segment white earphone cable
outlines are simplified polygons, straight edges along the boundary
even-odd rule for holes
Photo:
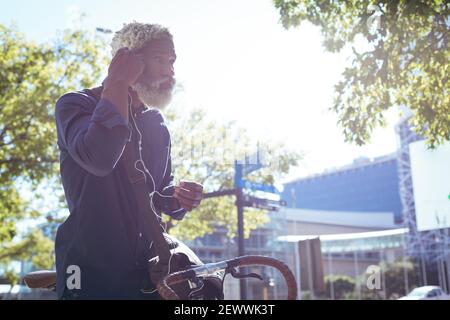
[[[164,195],[157,191],[155,181],[153,177],[146,166],[143,160],[142,153],[142,134],[139,129],[133,114],[132,109],[132,105],[133,101],[131,95],[128,95],[129,99],[129,113],[136,129],[139,137],[138,141],[139,159],[135,161],[134,165],[135,169],[143,174],[145,183],[147,182],[147,173],[150,178],[152,182],[153,187],[153,191],[149,194],[150,204],[151,209],[153,213],[158,218],[162,221],[162,217],[158,214],[156,209],[154,205],[153,198],[154,194],[156,193],[162,197],[168,198],[172,198],[173,196]],[[170,153],[170,143],[167,147],[167,155],[165,167],[163,177],[165,176],[168,164],[169,157]],[[167,275],[170,274],[170,265],[173,254],[171,250],[169,259]],[[141,292],[146,293],[153,293],[157,291],[157,289],[150,291],[144,291],[141,288]],[[142,166],[143,170],[140,170],[137,166],[139,162]],[[166,222],[163,228],[164,232],[166,233],[167,224]],[[149,249],[151,249],[153,245],[153,240],[150,243]],[[181,208],[175,211],[176,212],[183,209]],[[131,134],[129,140],[131,142]]]

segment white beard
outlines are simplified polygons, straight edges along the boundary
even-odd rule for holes
[[[172,97],[173,88],[169,89],[163,90],[159,88],[159,80],[156,84],[155,82],[149,84],[144,82],[139,81],[130,87],[135,91],[139,98],[146,106],[153,107],[158,108],[156,109],[164,110],[171,101]]]

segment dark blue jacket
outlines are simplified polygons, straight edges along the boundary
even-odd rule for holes
[[[55,245],[57,277],[57,293],[60,298],[68,293],[86,299],[136,299],[145,298],[140,289],[148,286],[147,282],[146,260],[155,255],[150,250],[150,243],[141,232],[135,200],[121,156],[127,142],[136,143],[138,136],[132,120],[128,122],[111,102],[100,98],[99,92],[86,89],[81,91],[65,94],[56,103],[55,114],[60,154],[60,171],[66,199],[70,214],[64,223],[58,228]],[[143,109],[136,113],[136,120],[143,139],[143,160],[153,177],[158,191],[166,195],[173,195],[173,176],[171,172],[170,146],[171,142],[170,135],[160,111],[153,109]],[[81,290],[74,289],[68,292],[66,288],[66,280],[71,274],[66,271],[70,265],[79,266],[81,275]],[[171,215],[168,199],[155,195],[154,202],[158,213],[162,212]],[[147,186],[150,193],[153,189],[153,183],[147,178]],[[181,219],[183,215],[174,215],[174,219]]]

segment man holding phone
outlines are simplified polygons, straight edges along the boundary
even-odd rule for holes
[[[156,254],[151,249],[151,239],[147,239],[140,223],[132,187],[127,175],[122,155],[127,143],[140,143],[143,168],[138,168],[145,176],[150,198],[158,216],[162,212],[178,220],[201,203],[202,195],[202,184],[182,180],[178,186],[173,184],[170,149],[171,143],[170,135],[161,112],[170,102],[175,83],[173,66],[176,58],[172,35],[166,28],[156,24],[143,24],[134,22],[126,25],[115,34],[111,44],[113,57],[108,70],[108,76],[100,87],[67,93],[56,102],[55,115],[60,153],[60,171],[66,199],[70,213],[66,221],[58,228],[55,245],[58,297],[64,299],[159,299],[153,284],[148,283],[147,260]],[[74,286],[69,270],[79,270],[79,282]]]

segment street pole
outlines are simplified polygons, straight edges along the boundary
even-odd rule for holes
[[[329,268],[328,272],[330,281],[330,296],[331,300],[333,300],[335,299],[334,284],[333,278],[332,263],[332,254],[330,251],[328,254],[328,260]]]
[[[249,163],[249,157],[245,157],[245,164],[241,163],[236,159],[234,165],[235,169],[234,182],[234,189],[220,190],[204,194],[202,199],[231,195],[235,195],[236,199],[237,214],[238,244],[238,256],[245,256],[244,237],[244,207],[249,204],[244,203],[244,198],[243,189],[245,184],[247,188],[269,192],[276,193],[276,189],[271,185],[258,184],[254,183],[250,183],[250,188],[248,185],[249,182],[245,182],[243,179],[244,176],[263,167],[264,166],[260,163],[259,148],[256,157],[258,162],[254,163]],[[242,278],[240,281],[240,296],[241,300],[246,300],[247,296],[246,291],[246,279]],[[267,200],[264,204],[268,207]],[[283,205],[281,200],[279,204]],[[273,208],[269,206],[270,210]]]
[[[244,208],[242,187],[241,183],[243,175],[242,168],[243,168],[242,164],[238,163],[238,161],[235,161],[235,180],[236,202],[237,210],[238,246],[238,256],[242,256],[245,255],[244,240]],[[246,282],[243,277],[240,281],[240,300],[246,300],[247,296],[246,291]]]
[[[301,289],[302,291],[301,282],[301,271],[300,256],[299,252],[300,248],[300,242],[298,241],[296,242],[295,243],[295,256],[296,274],[297,278],[298,296],[298,300],[301,300],[302,298],[302,294]]]
[[[242,189],[237,187],[236,194],[237,203],[236,201],[237,208],[238,222],[238,256],[245,256],[244,237],[244,214]],[[246,300],[247,296],[246,291],[246,278],[241,278],[240,281],[240,296],[241,300]]]

